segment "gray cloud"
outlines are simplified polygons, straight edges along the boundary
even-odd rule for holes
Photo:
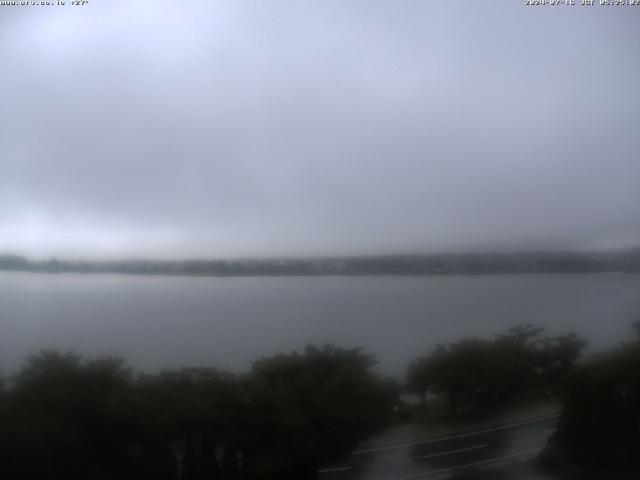
[[[32,255],[75,255],[214,256],[360,253],[517,248],[590,248],[640,243],[640,170],[638,125],[640,64],[639,9],[594,7],[525,8],[520,2],[404,2],[283,1],[275,2],[96,2],[81,8],[3,7],[0,23],[2,87],[0,94],[0,250],[22,251]]]

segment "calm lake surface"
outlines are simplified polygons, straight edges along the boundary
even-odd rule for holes
[[[213,365],[238,371],[248,369],[251,361],[263,355],[303,348],[307,344],[332,342],[345,347],[362,347],[379,358],[381,372],[400,377],[411,360],[427,352],[438,342],[454,341],[464,336],[491,336],[515,324],[533,322],[547,327],[550,335],[576,331],[590,342],[592,351],[614,346],[632,336],[631,322],[640,318],[640,275],[620,274],[566,275],[510,275],[426,277],[163,277],[110,275],[40,274],[0,272],[0,368],[6,373],[16,370],[26,356],[43,348],[71,349],[85,355],[118,354],[139,370],[147,371],[191,365]]]

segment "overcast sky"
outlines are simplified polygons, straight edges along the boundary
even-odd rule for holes
[[[92,0],[86,7],[0,7],[0,252],[20,252],[31,256],[98,257],[213,257],[358,254],[471,250],[597,248],[640,245],[640,7],[525,7],[523,1],[409,1],[405,0],[137,1]]]

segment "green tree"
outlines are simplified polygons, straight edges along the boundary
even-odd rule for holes
[[[85,364],[78,355],[47,351],[29,358],[26,364],[15,378],[8,408],[13,430],[11,451],[14,465],[22,478],[85,478],[89,475],[99,479],[104,472],[118,472],[126,461],[126,439],[127,420],[122,411],[131,374],[118,359],[96,360]]]
[[[440,393],[448,399],[451,413],[456,415],[465,411],[471,412],[500,405],[531,389],[542,388],[549,389],[562,384],[573,367],[587,342],[574,334],[557,337],[542,337],[543,328],[528,324],[512,327],[507,333],[498,335],[493,340],[465,339],[445,345],[437,345],[429,355],[419,358],[410,365],[407,372],[407,385],[409,390],[425,398],[427,392]]]
[[[494,354],[491,342],[477,339],[465,339],[446,345],[438,345],[429,356],[420,358],[409,367],[409,385],[412,391],[423,395],[428,391],[444,394],[448,398],[451,414],[456,415],[465,410],[475,410],[492,402],[497,394],[502,376],[500,370],[501,366]]]
[[[609,467],[635,469],[640,469],[640,338],[620,346],[614,350],[596,355],[576,369],[570,376],[564,398],[564,405],[557,432],[552,438],[545,455],[547,459],[557,458],[586,467]]]
[[[370,371],[376,360],[372,356],[364,354],[358,349],[347,350],[328,345],[321,348],[310,346],[302,353],[282,354],[256,361],[248,378],[253,408],[249,422],[254,427],[253,452],[256,459],[253,466],[262,476],[280,478],[283,471],[298,471],[300,475],[308,474],[322,460],[349,451],[357,441],[381,426],[390,419],[395,401],[396,392],[392,385]]]

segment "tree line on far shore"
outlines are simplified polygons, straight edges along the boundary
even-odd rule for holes
[[[452,415],[470,414],[506,404],[529,392],[545,395],[562,390],[586,343],[575,334],[556,337],[544,337],[542,328],[522,324],[491,340],[469,339],[435,347],[430,354],[415,361],[408,369],[406,386],[373,372],[376,358],[357,349],[345,349],[330,345],[320,347],[308,346],[304,351],[261,358],[244,374],[236,374],[207,367],[194,367],[156,374],[135,374],[118,358],[84,359],[72,353],[45,351],[29,357],[18,374],[0,381],[0,464],[9,479],[112,479],[161,480],[315,478],[318,466],[348,454],[361,441],[396,418],[403,393],[414,392],[426,402],[431,395],[447,398]]]
[[[18,255],[0,254],[0,270],[57,273],[69,272],[78,273],[111,273],[145,275],[249,276],[269,276],[362,275],[434,275],[576,273],[592,273],[621,271],[630,272],[640,272],[640,248],[626,250],[599,252],[534,252],[481,254],[384,255],[316,258],[226,259],[157,260],[141,259],[95,261],[58,259],[54,257],[47,260],[34,260]]]

